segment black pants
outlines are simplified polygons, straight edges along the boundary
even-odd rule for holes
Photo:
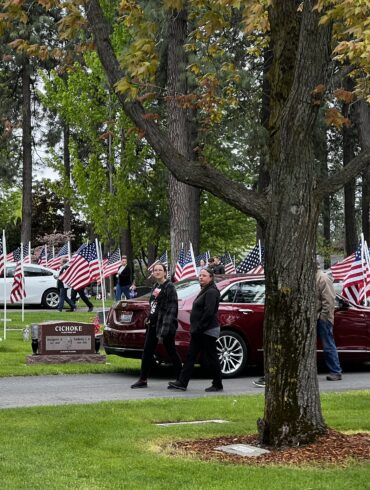
[[[80,288],[82,289],[75,291],[77,290],[72,289],[71,294],[71,299],[75,304],[77,295],[78,294],[84,303],[90,308],[94,307],[93,306],[93,305],[89,300],[85,293],[85,289],[84,288]]]
[[[199,334],[197,335],[191,335],[191,339],[188,350],[187,357],[180,375],[178,379],[183,385],[187,386],[191,377],[194,365],[201,351],[207,358],[210,372],[212,373],[212,384],[218,388],[222,388],[221,372],[221,368],[217,352],[216,344],[217,338],[204,334]]]
[[[141,366],[141,370],[140,379],[146,380],[149,374],[153,359],[154,354],[158,343],[158,339],[156,335],[156,331],[155,327],[149,327],[147,331],[145,341],[143,354]],[[175,343],[175,335],[168,335],[163,338],[163,343],[170,358],[174,366],[176,378],[177,378],[181,371],[182,365],[181,361],[177,353]]]

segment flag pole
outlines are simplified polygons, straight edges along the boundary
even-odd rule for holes
[[[69,239],[67,243],[68,253],[68,261],[72,260],[71,259],[71,248],[70,241]]]
[[[101,259],[101,251],[99,245],[98,239],[96,237],[95,241],[96,245],[96,249],[98,258],[99,272],[101,282],[102,290],[102,297],[103,315],[103,319],[104,327],[106,323],[105,308],[105,304],[104,293],[103,284],[102,269],[101,264],[102,266]]]
[[[47,248],[47,244],[45,244],[45,253],[46,267],[48,266],[48,261]]]
[[[23,244],[21,241],[21,258],[20,256],[21,262],[21,279],[24,287],[24,291],[22,295],[22,322],[24,322],[24,302],[25,284],[24,278],[23,259]]]
[[[31,265],[31,241],[29,241],[28,244],[28,250],[29,262]]]
[[[2,241],[3,248],[4,260],[3,279],[3,283],[4,303],[3,313],[4,317],[4,340],[6,340],[6,336],[7,332],[6,333],[7,327],[7,299],[6,278],[6,258],[7,254],[6,245],[5,231],[3,228],[3,243]]]

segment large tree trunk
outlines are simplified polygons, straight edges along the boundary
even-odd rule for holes
[[[30,68],[29,60],[25,58],[23,63],[22,72],[22,92],[23,96],[22,105],[22,140],[23,162],[23,183],[22,206],[21,240],[24,244],[28,244],[31,240],[32,210],[32,150],[31,119],[31,91],[30,87],[31,83]]]
[[[169,94],[168,105],[168,131],[175,148],[179,153],[187,158],[191,158],[192,149],[191,126],[186,109],[181,106],[180,97],[187,93],[186,72],[186,55],[183,47],[187,36],[187,16],[185,11],[173,11],[169,19],[168,26],[168,36],[169,40],[168,47],[167,88]],[[186,249],[191,241],[197,254],[199,246],[200,227],[200,192],[198,188],[192,187],[178,181],[171,173],[169,179],[168,191],[169,195],[170,227],[171,263],[175,265],[182,243]]]
[[[70,186],[71,170],[70,156],[69,147],[69,136],[70,136],[68,123],[63,123],[63,159],[65,175],[66,179],[68,183],[68,190]],[[64,215],[63,228],[64,232],[71,232],[72,211],[71,213],[70,199],[68,197],[64,197]]]
[[[270,12],[271,33],[274,55],[271,73],[271,124],[272,134],[270,158],[271,196],[270,218],[266,230],[266,307],[264,329],[264,351],[266,386],[264,419],[259,424],[262,441],[273,446],[301,444],[310,441],[325,430],[325,425],[322,417],[318,387],[316,361],[315,262],[316,233],[319,211],[319,200],[315,198],[316,174],[313,146],[313,132],[317,110],[312,99],[312,92],[317,85],[325,83],[326,67],[329,54],[329,31],[327,27],[318,27],[318,16],[310,11],[311,2],[305,2],[300,26],[295,1],[275,1]],[[295,79],[290,79],[296,64]],[[297,45],[299,26],[300,37]]]

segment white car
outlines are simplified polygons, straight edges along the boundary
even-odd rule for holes
[[[59,294],[56,285],[56,278],[57,272],[46,267],[35,264],[23,264],[26,295],[24,299],[24,304],[30,304],[41,305],[46,308],[51,309],[57,308],[59,298]],[[16,265],[15,263],[7,263],[6,268],[6,300],[7,304],[10,304],[10,292],[11,292]],[[0,304],[4,304],[4,275],[2,274],[0,278]],[[14,304],[21,304],[20,302]]]

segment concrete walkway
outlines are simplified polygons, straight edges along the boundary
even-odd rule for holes
[[[149,385],[147,389],[130,390],[130,386],[138,377],[125,374],[97,374],[95,375],[75,375],[12,377],[0,378],[0,409],[19,407],[90,403],[119,400],[137,400],[159,398],[187,398],[208,396],[233,395],[247,395],[263,393],[263,389],[255,387],[252,382],[256,377],[245,377],[234,379],[224,380],[224,391],[220,393],[205,393],[203,389],[210,385],[209,379],[192,379],[186,392],[178,392],[167,389],[168,379],[156,377],[149,380]],[[367,367],[367,371],[345,373],[342,381],[334,382],[326,381],[326,374],[319,374],[319,381],[320,391],[370,390],[370,373]]]

